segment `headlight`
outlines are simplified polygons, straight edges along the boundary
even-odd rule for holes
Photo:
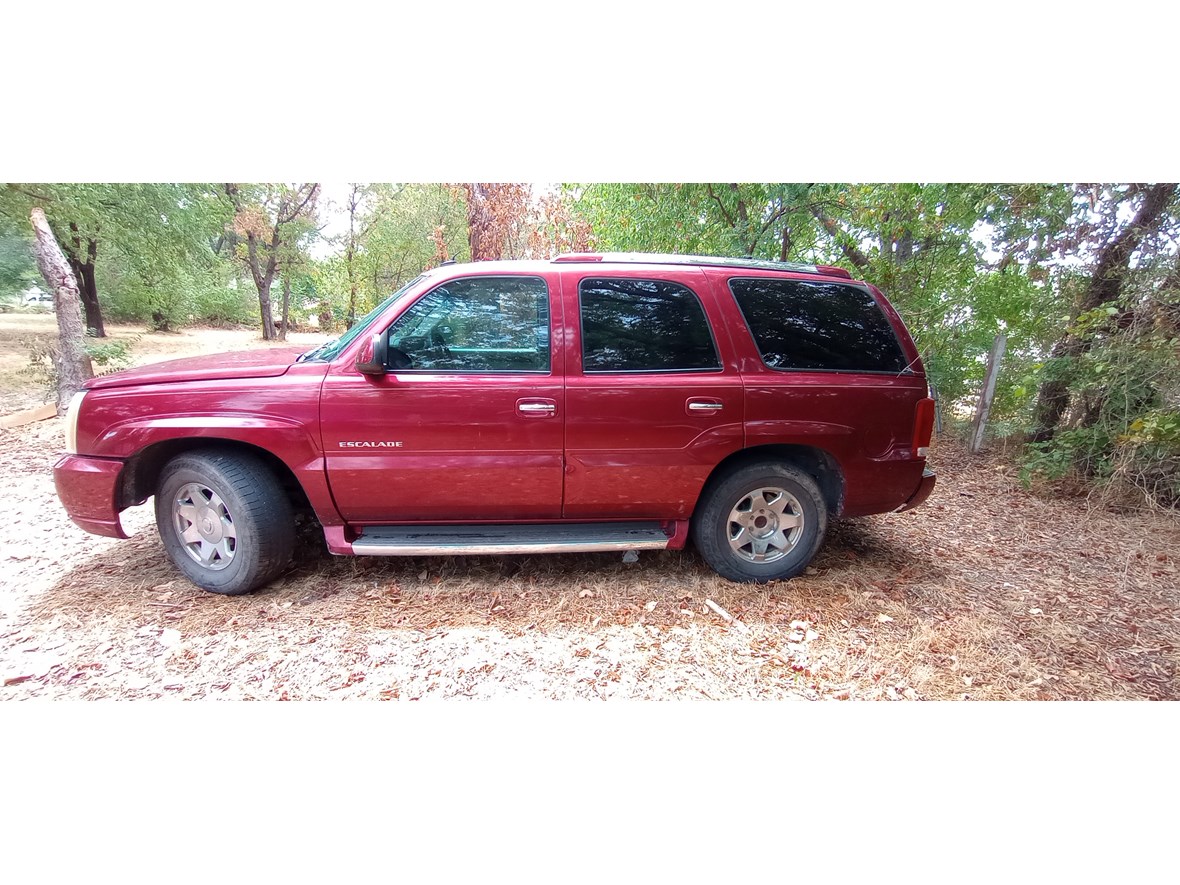
[[[77,454],[77,429],[80,407],[86,391],[79,391],[73,395],[68,407],[66,416],[65,435],[66,453],[71,454]]]

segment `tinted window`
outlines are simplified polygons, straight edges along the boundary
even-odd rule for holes
[[[907,364],[891,325],[871,294],[864,289],[842,284],[770,279],[736,279],[730,281],[730,286],[765,363],[774,369],[800,369],[901,372]]]
[[[638,280],[586,279],[579,286],[582,332],[583,369],[587,372],[651,371],[718,369],[720,364],[703,309],[696,295],[683,286],[671,282]]]
[[[550,365],[548,288],[542,279],[518,277],[457,279],[438,287],[417,301],[391,327],[389,364],[392,368],[437,371],[493,372],[498,371],[547,371]]]

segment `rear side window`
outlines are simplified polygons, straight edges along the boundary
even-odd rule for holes
[[[652,280],[586,279],[579,284],[583,366],[584,372],[687,371],[720,369],[720,363],[703,307],[694,292],[676,283]]]
[[[774,369],[902,372],[908,364],[890,323],[870,293],[862,288],[842,284],[773,279],[732,279],[729,285],[766,365]]]

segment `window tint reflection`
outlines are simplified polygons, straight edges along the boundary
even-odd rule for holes
[[[418,301],[391,326],[389,364],[394,369],[482,372],[546,371],[550,368],[548,290],[544,281],[537,278],[509,277],[484,277],[454,280],[436,288]]]
[[[584,372],[662,371],[719,369],[720,364],[704,311],[696,295],[684,286],[664,281],[585,279],[579,285],[582,332],[583,367]]]
[[[769,279],[735,279],[730,281],[730,287],[766,364],[774,369],[800,369],[901,372],[907,364],[891,325],[871,294],[864,289],[842,284]]]

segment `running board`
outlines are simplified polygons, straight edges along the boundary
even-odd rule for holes
[[[665,549],[671,539],[658,521],[579,524],[500,525],[460,526],[369,526],[352,545],[354,555],[400,556],[531,553],[589,552]]]

